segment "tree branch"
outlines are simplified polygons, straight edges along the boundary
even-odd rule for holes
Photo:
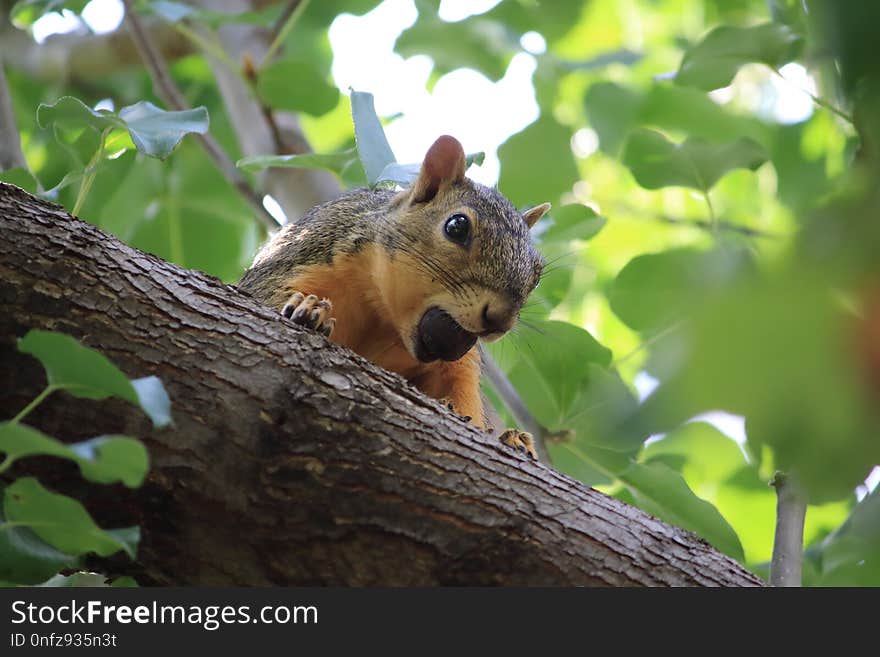
[[[435,585],[439,584],[566,585],[760,585],[760,580],[689,532],[671,526],[511,451],[393,375],[308,331],[302,330],[212,277],[182,269],[138,251],[51,204],[0,183],[0,417],[11,417],[45,386],[40,365],[15,349],[15,338],[36,327],[67,332],[107,355],[130,376],[159,375],[171,396],[174,428],[154,431],[136,408],[117,401],[89,402],[55,394],[27,417],[36,427],[69,441],[106,432],[142,436],[151,456],[151,470],[141,490],[85,485],[77,470],[47,458],[18,461],[4,477],[36,471],[46,485],[81,498],[102,526],[141,525],[143,536],[136,563],[99,561],[96,567],[135,574],[142,582],[172,585]]]
[[[804,526],[806,511],[806,496],[797,484],[788,476],[778,471],[770,484],[776,488],[777,496],[777,513],[773,552],[770,569],[770,585],[780,587],[800,587],[802,582],[802,563]]]
[[[649,218],[665,223],[675,225],[691,226],[712,232],[720,232],[724,231],[736,233],[749,237],[759,238],[778,239],[779,235],[758,229],[745,226],[714,216],[714,209],[707,194],[705,199],[711,209],[713,220],[708,220],[676,217],[668,215],[658,214],[651,215]],[[616,204],[618,211],[637,216],[645,215],[643,211],[627,204]]]
[[[4,56],[9,66],[34,78],[53,81],[68,80],[78,84],[95,82],[115,73],[142,65],[142,60],[128,32],[122,30],[100,35],[77,33],[52,35],[43,44],[37,44],[26,32],[17,29],[7,22],[0,30],[0,40],[3,44]],[[142,21],[151,39],[166,60],[175,60],[193,53],[194,49],[191,43],[165,22],[153,19]]]

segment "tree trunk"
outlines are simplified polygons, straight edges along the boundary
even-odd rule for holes
[[[24,465],[54,488],[76,492],[105,527],[139,523],[143,533],[137,564],[118,560],[102,566],[136,575],[142,583],[173,585],[758,585],[761,581],[699,538],[513,452],[409,386],[405,381],[312,333],[297,328],[226,284],[199,272],[186,271],[130,247],[13,186],[0,184],[0,417],[11,417],[45,384],[39,363],[16,352],[14,341],[32,327],[66,332],[106,354],[131,377],[160,376],[171,396],[174,428],[154,431],[139,410],[117,401],[90,402],[56,394],[28,418],[49,434],[73,441],[112,431],[142,437],[151,454],[151,472],[139,490],[83,484],[76,470],[51,459],[30,459]]]

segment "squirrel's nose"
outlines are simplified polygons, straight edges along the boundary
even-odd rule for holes
[[[496,309],[491,309],[488,303],[482,308],[482,320],[486,334],[504,332],[509,330],[510,320],[506,313],[500,312]]]

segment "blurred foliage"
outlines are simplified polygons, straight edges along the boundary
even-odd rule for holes
[[[550,200],[555,207],[534,231],[549,268],[515,334],[489,348],[537,420],[558,439],[549,446],[556,467],[698,534],[761,573],[772,549],[775,497],[767,483],[777,468],[787,471],[810,495],[806,526],[806,584],[880,584],[880,520],[877,491],[857,503],[854,493],[880,459],[880,221],[880,160],[880,66],[871,32],[880,22],[880,5],[822,0],[553,0],[505,0],[483,14],[452,23],[438,18],[439,0],[415,0],[419,19],[395,43],[401,56],[429,55],[434,63],[433,82],[448,71],[467,66],[494,80],[504,75],[526,32],[538,32],[547,41],[532,79],[541,117],[500,147],[500,189],[522,208]],[[8,78],[30,172],[5,172],[2,177],[46,191],[72,209],[82,187],[64,178],[102,164],[79,214],[143,249],[234,282],[245,268],[262,234],[248,207],[224,181],[192,139],[186,138],[166,163],[147,158],[118,130],[109,131],[102,149],[88,131],[53,130],[35,121],[37,106],[71,94],[91,104],[108,97],[119,107],[156,99],[145,71],[133,70],[85,83],[36,81],[10,68]],[[318,155],[267,155],[240,163],[247,176],[268,165],[328,168],[347,186],[377,181],[394,157],[363,144],[382,133],[377,121],[355,146],[350,110],[362,114],[364,97],[341,95],[332,83],[328,28],[338,14],[369,12],[379,0],[308,2],[272,62],[256,71],[254,93],[272,110],[296,111]],[[241,156],[215,83],[201,53],[178,60],[171,70],[191,106],[207,107],[211,131],[235,161]],[[274,25],[280,4],[229,18],[175,3],[142,1],[138,6],[171,22],[215,29],[225,22]],[[714,409],[745,416],[748,439],[741,445],[697,417]],[[26,2],[18,14],[23,26],[51,2]],[[794,72],[811,85],[811,99],[781,79]],[[793,118],[782,111],[792,97],[809,109]],[[656,381],[657,389],[645,400],[635,381]]]
[[[30,412],[51,395],[60,392],[79,398],[97,400],[115,396],[139,406],[159,429],[171,423],[170,402],[162,383],[155,377],[130,380],[101,353],[83,346],[68,335],[32,329],[17,342],[19,351],[37,358],[45,372],[47,384],[43,391],[11,420],[0,422],[0,474],[8,472],[17,461],[37,456],[68,460],[76,463],[82,476],[89,481],[102,484],[121,483],[130,488],[141,487],[149,467],[147,450],[138,439],[119,435],[102,435],[80,443],[66,444],[24,423]],[[107,530],[98,526],[86,508],[78,500],[48,490],[35,477],[20,477],[0,487],[0,585],[73,585],[75,581],[57,575],[60,570],[82,568],[89,554],[108,556],[122,551],[134,559],[140,538],[138,526]]]

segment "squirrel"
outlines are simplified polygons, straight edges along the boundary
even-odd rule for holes
[[[480,391],[481,364],[477,340],[495,341],[512,328],[525,301],[540,280],[544,262],[531,240],[529,230],[551,207],[546,202],[521,214],[501,192],[465,178],[466,160],[461,144],[453,137],[444,134],[428,149],[416,181],[406,190],[360,188],[313,208],[300,219],[287,223],[259,252],[237,286],[294,323],[313,329],[380,366],[398,374],[429,396],[439,400],[480,428],[491,430]],[[537,459],[531,435],[510,428],[499,436],[501,442]]]

